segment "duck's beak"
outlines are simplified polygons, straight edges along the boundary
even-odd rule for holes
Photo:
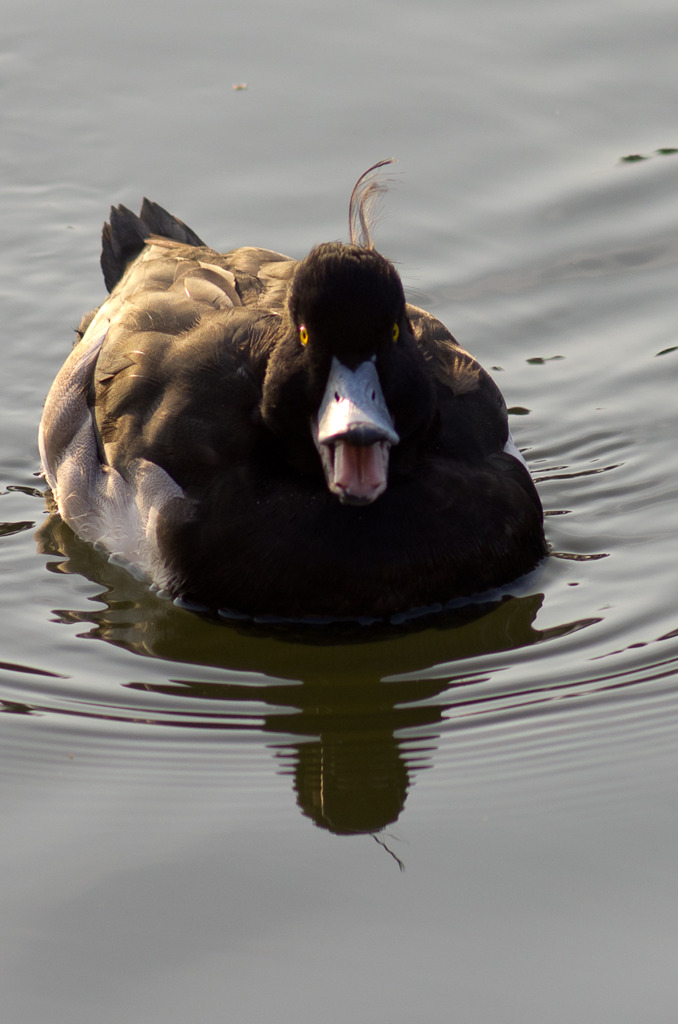
[[[367,360],[352,371],[333,356],[327,383],[316,421],[312,426],[315,443],[319,452],[328,487],[344,504],[369,504],[386,490],[390,447],[400,442],[382,391],[376,366],[374,360]]]

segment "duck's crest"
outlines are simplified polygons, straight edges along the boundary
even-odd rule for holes
[[[389,187],[385,181],[371,176],[383,167],[396,162],[392,157],[380,161],[373,165],[360,176],[353,189],[350,200],[349,209],[349,226],[351,243],[370,250],[374,249],[374,244],[371,233],[371,229],[374,222],[378,203]]]

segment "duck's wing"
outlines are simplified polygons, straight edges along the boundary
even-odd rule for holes
[[[67,520],[74,523],[79,505],[87,506],[89,493],[105,489],[102,474],[110,473],[130,481],[140,460],[159,466],[183,490],[194,487],[222,462],[238,463],[254,440],[261,386],[272,341],[281,320],[277,305],[282,302],[295,261],[265,250],[238,250],[223,255],[196,243],[189,236],[169,238],[147,234],[149,226],[123,211],[111,236],[117,271],[146,232],[139,254],[125,265],[120,279],[101,308],[84,319],[78,342],[57,376],[45,404],[40,433],[40,451],[46,477]]]
[[[172,283],[171,264],[149,268],[147,264],[162,256],[175,261],[177,273],[186,274],[188,263],[193,266],[192,276],[205,277],[209,268],[226,272],[220,280],[213,277],[211,282],[219,288],[225,288],[229,298],[236,303],[282,311],[288,289],[297,261],[272,250],[248,246],[221,253],[205,245],[193,230],[155,203],[145,198],[138,216],[123,205],[111,208],[109,220],[104,226],[102,236],[101,266],[107,288],[112,292],[124,284],[125,294],[156,286],[169,288]],[[219,304],[221,296],[214,291],[211,298]],[[143,278],[149,274],[148,283]],[[166,275],[158,280],[158,274]]]
[[[239,459],[256,415],[266,363],[296,263],[281,253],[248,246],[222,254],[204,245],[195,232],[158,205],[145,199],[138,217],[122,205],[112,209],[102,234],[102,270],[112,294],[93,318],[81,343],[90,347],[96,334],[98,351],[91,361],[88,401],[101,462],[125,474],[128,465],[141,457],[158,464],[184,487],[227,458]]]
[[[46,401],[40,429],[40,450],[44,472],[62,516],[84,540],[101,544],[117,558],[167,587],[172,583],[158,546],[164,532],[191,518],[197,501],[216,474],[233,482],[234,490],[258,437],[258,405],[268,353],[280,321],[278,312],[243,305],[231,271],[201,258],[206,250],[191,246],[185,259],[179,250],[151,241],[127,270],[109,298],[94,315],[57,376]]]
[[[247,458],[256,436],[257,414],[268,356],[281,319],[277,310],[252,303],[244,305],[237,275],[242,263],[206,250],[151,239],[98,315],[110,305],[113,312],[92,374],[90,400],[101,461],[124,474],[128,465],[141,457],[162,467],[184,490],[198,486],[203,478]]]
[[[215,253],[207,257],[208,262],[212,260],[224,269],[232,273],[236,282],[237,291],[243,305],[260,307],[279,312],[283,310],[293,275],[298,261],[274,251],[255,247],[241,247],[224,254]]]
[[[507,409],[501,392],[491,377],[473,357],[461,347],[443,323],[426,311],[408,304],[407,313],[415,340],[425,358],[436,385],[439,425],[437,444],[443,454],[469,461],[475,461],[505,450],[510,441]]]

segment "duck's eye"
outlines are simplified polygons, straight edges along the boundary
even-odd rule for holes
[[[299,338],[302,345],[307,346],[309,339],[309,333],[307,328],[303,324],[299,328]]]
[[[394,343],[398,341],[400,330],[398,323],[394,323],[392,330],[392,339]]]

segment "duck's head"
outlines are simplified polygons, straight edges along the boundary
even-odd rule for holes
[[[391,449],[427,425],[434,411],[431,387],[408,323],[402,282],[393,265],[375,250],[351,244],[329,243],[315,247],[298,265],[290,288],[284,331],[272,354],[265,382],[262,409],[264,421],[277,434],[313,442],[329,489],[344,504],[370,504],[387,489]]]

